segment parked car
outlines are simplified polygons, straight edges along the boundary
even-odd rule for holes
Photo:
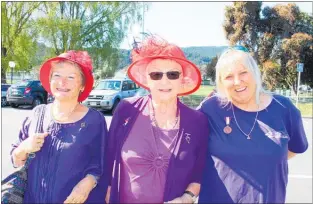
[[[8,84],[1,84],[1,107],[7,106],[8,105],[7,100],[7,90],[9,89],[10,85]]]
[[[24,80],[15,84],[10,87],[7,93],[7,100],[10,105],[15,108],[19,106],[20,105],[31,105],[34,107],[41,104],[45,103],[46,105],[47,101],[47,96],[48,94],[41,84],[42,83],[38,80]]]
[[[113,113],[116,108],[118,104],[123,98],[132,97],[137,93],[138,87],[134,82],[129,79],[125,79],[113,78],[114,79],[109,79],[101,80],[92,91],[88,97],[83,103],[84,105],[100,110],[111,110]]]
[[[149,91],[143,88],[139,88],[135,95],[135,97],[139,97],[148,95],[151,93]]]
[[[312,92],[312,88],[308,85],[300,85],[299,88],[300,93],[311,92]]]

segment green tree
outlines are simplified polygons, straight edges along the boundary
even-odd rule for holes
[[[218,59],[218,58],[216,55],[207,65],[205,71],[206,76],[209,78],[211,78],[212,81],[215,81],[216,73],[216,69],[215,69]]]
[[[297,88],[297,73],[296,69],[297,63],[304,62],[305,62],[309,59],[305,59],[309,56],[312,56],[312,54],[306,54],[306,52],[312,52],[313,43],[313,39],[312,36],[304,33],[297,33],[293,35],[292,34],[291,38],[284,39],[282,44],[283,54],[286,60],[285,69],[284,68],[283,73],[285,76],[285,82],[288,86],[293,88],[294,92],[296,92]],[[312,69],[312,67],[306,67],[306,69]],[[310,66],[306,63],[304,63],[308,66]],[[310,65],[312,66],[313,64]]]
[[[15,70],[22,70],[29,71],[33,65],[32,63],[36,57],[35,55],[36,51],[36,36],[37,31],[31,26],[34,25],[33,13],[38,9],[42,2],[1,2],[1,37],[2,49],[6,50],[6,54],[1,56],[2,67],[1,68],[1,82],[6,84],[6,73],[8,69],[8,62],[13,60],[16,64]]]
[[[45,39],[52,45],[54,53],[50,54],[57,55],[68,50],[76,50],[83,49],[89,52],[94,62],[95,69],[103,69],[106,65],[110,66],[110,69],[116,69],[118,60],[117,49],[125,36],[130,24],[141,20],[141,7],[147,5],[136,2],[45,2],[43,11],[45,15],[40,18],[37,25],[41,28],[41,36]]]
[[[224,29],[228,40],[231,45],[236,44],[241,44],[249,48],[260,66],[261,71],[263,75],[263,81],[269,89],[281,87],[292,87],[294,90],[296,78],[295,58],[302,56],[303,61],[304,59],[307,67],[313,67],[310,60],[310,54],[305,53],[310,51],[310,46],[304,46],[296,51],[294,47],[284,46],[286,44],[290,45],[297,39],[303,42],[308,42],[307,37],[299,37],[298,33],[305,33],[312,37],[313,25],[312,17],[300,11],[298,7],[294,4],[281,5],[279,4],[272,7],[266,7],[261,11],[262,2],[235,2],[232,6],[226,7]],[[307,78],[312,78],[313,75],[304,75],[304,81],[311,81]],[[294,59],[288,59],[292,55]],[[285,41],[292,38],[292,41]],[[310,70],[308,74],[313,73]]]
[[[258,41],[258,32],[261,25],[260,15],[259,14],[261,10],[262,2],[254,2],[234,2],[233,6],[226,6],[225,16],[224,29],[225,33],[230,45],[240,44],[248,48],[252,52],[254,56],[258,59],[257,55]]]
[[[281,66],[274,60],[267,60],[262,63],[263,77],[263,85],[269,90],[273,91],[277,88],[280,88],[282,85],[284,81],[284,77],[281,72]]]

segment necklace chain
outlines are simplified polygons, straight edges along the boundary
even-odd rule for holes
[[[152,115],[152,120],[159,129],[160,127],[158,124],[157,119],[156,121],[155,110],[153,105],[151,102],[152,110],[153,110]],[[174,126],[171,128],[174,129],[175,128],[178,122],[179,118],[179,110],[177,106],[177,110]]]
[[[68,119],[76,109],[78,107],[79,103],[77,103],[71,111],[66,114],[65,119]],[[56,119],[53,112],[53,108],[54,104],[52,106],[52,116],[55,120],[59,121],[61,120]]]
[[[249,133],[247,134],[241,129],[237,121],[234,111],[233,104],[231,104],[231,106],[235,122],[238,128],[247,138],[247,139],[251,139],[251,137],[250,137],[253,130],[255,126],[257,119],[259,111],[259,104],[258,106],[256,116],[252,127]]]
[[[152,127],[153,137],[155,142],[155,146],[156,150],[158,153],[158,158],[162,157],[163,154],[160,154],[157,141],[156,134],[157,134],[153,128]],[[160,131],[161,128],[160,127],[157,122],[155,115],[155,110],[153,105],[151,101],[152,111],[152,122],[155,123],[156,126],[158,131]],[[177,109],[175,123],[172,129],[174,129],[178,122],[179,118],[179,109],[177,105]],[[170,146],[177,144],[177,137]],[[178,134],[179,130],[177,130],[176,137]]]

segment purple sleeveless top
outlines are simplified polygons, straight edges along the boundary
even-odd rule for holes
[[[178,129],[166,130],[153,126],[148,113],[149,106],[146,106],[146,110],[139,114],[131,131],[122,148],[121,182],[120,189],[121,187],[120,200],[123,203],[163,203],[163,197],[169,161],[177,141]]]

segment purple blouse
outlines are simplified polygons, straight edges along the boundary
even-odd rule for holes
[[[146,110],[138,116],[132,129],[122,148],[122,163],[121,167],[122,173],[121,184],[121,194],[120,198],[122,203],[163,203],[163,196],[169,162],[171,156],[178,137],[178,129],[166,130],[153,126],[149,114],[149,106],[146,106]],[[147,186],[151,186],[148,189]]]
[[[45,139],[44,145],[41,150],[37,152],[35,158],[32,160],[28,169],[28,184],[26,193],[24,199],[24,203],[63,203],[70,194],[75,185],[88,174],[94,175],[96,177],[101,177],[105,168],[104,163],[105,145],[107,133],[107,129],[105,120],[102,114],[93,109],[89,109],[87,114],[81,119],[75,123],[63,124],[58,123],[53,120],[50,115],[50,105],[42,105],[35,108],[32,115],[26,118],[21,129],[18,142],[13,145],[12,151],[24,140],[34,132],[35,122],[34,118],[38,116],[38,111],[43,108],[46,108],[45,118],[42,131],[48,131],[49,135]],[[106,189],[101,189],[97,187],[90,193],[86,203],[103,202],[105,197]]]

